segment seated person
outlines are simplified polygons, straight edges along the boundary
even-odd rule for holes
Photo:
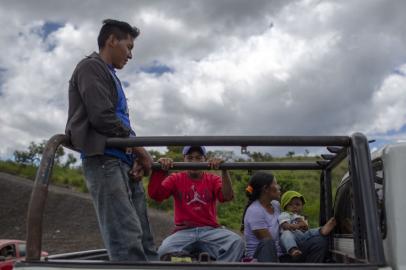
[[[209,173],[195,170],[173,173],[168,176],[167,172],[173,165],[173,161],[168,158],[161,158],[159,161],[163,169],[152,172],[148,188],[148,193],[151,198],[159,202],[163,201],[172,195],[174,199],[174,214],[175,228],[174,233],[164,240],[158,250],[160,258],[168,254],[199,252],[207,252],[210,257],[218,261],[224,261],[229,262],[236,261],[240,261],[244,252],[244,243],[240,236],[233,232],[220,227],[217,221],[216,202],[224,202],[232,200],[234,196],[229,175],[226,170],[222,170],[222,177]],[[206,149],[202,146],[187,146],[183,148],[184,162],[204,162],[206,159]],[[223,161],[220,159],[214,159],[209,161],[210,167],[216,170]]]
[[[334,228],[336,224],[335,219],[331,218],[324,226],[317,228],[309,229],[305,218],[301,215],[305,201],[303,195],[295,191],[286,191],[281,198],[281,207],[283,211],[278,218],[281,234],[280,239],[282,244],[285,249],[294,259],[300,257],[302,253],[298,246],[298,243],[302,243],[314,236],[327,236]]]
[[[275,177],[271,173],[259,172],[252,176],[246,189],[246,194],[248,198],[248,202],[244,211],[242,228],[246,241],[247,259],[254,259],[260,262],[285,262],[291,260],[290,256],[286,256],[280,245],[278,216],[280,216],[280,206],[279,202],[280,196],[280,190]],[[319,236],[313,236],[303,243],[297,244],[303,254],[295,261],[310,262],[315,263],[324,261],[326,255],[328,243],[326,239]]]
[[[278,256],[282,255],[279,245],[279,226],[278,221],[280,192],[276,179],[271,173],[259,172],[253,175],[246,190],[248,201],[243,214],[241,230],[244,234],[246,242],[246,259],[253,259],[262,262],[278,262]]]

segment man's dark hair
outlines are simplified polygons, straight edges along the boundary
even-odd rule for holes
[[[126,39],[129,34],[134,39],[140,34],[140,30],[136,27],[133,27],[129,24],[126,22],[110,19],[107,19],[103,20],[103,25],[101,29],[97,40],[99,49],[103,48],[105,45],[106,41],[112,33],[118,40]]]

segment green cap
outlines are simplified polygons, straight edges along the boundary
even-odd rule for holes
[[[284,210],[285,210],[285,208],[293,198],[300,198],[302,201],[304,205],[306,203],[305,199],[303,195],[296,191],[287,191],[282,195],[281,200],[281,209]]]

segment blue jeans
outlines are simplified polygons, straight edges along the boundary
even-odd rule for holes
[[[226,229],[209,227],[198,227],[181,230],[176,232],[165,239],[164,240],[158,250],[159,257],[169,253],[184,252],[192,253],[196,251],[201,252],[207,252],[210,256],[218,261],[233,262],[240,261],[243,255],[245,246],[241,237],[235,233]]]
[[[297,248],[299,247],[297,246],[302,244],[309,239],[314,236],[320,236],[319,228],[313,228],[315,229],[310,229],[304,232],[300,230],[293,230],[295,231],[285,230],[283,231],[280,237],[280,240],[283,246],[286,250],[288,252],[293,248]]]
[[[328,237],[323,236],[319,235],[308,238],[305,242],[298,243],[298,248],[301,250],[302,254],[300,257],[295,259],[295,262],[316,263],[324,263],[328,253]],[[286,255],[279,257],[280,262],[292,262],[292,258]]]
[[[275,241],[272,239],[266,239],[260,241],[254,253],[253,258],[257,259],[258,262],[279,262],[279,259],[277,255],[277,250]]]
[[[119,159],[113,157],[101,156],[86,157],[83,161],[83,168],[87,186],[92,197],[102,237],[111,261],[139,261],[156,260],[158,259],[149,225],[144,190],[142,182],[135,182],[130,180],[128,174],[130,166]]]
[[[298,243],[298,247],[303,252],[301,256],[295,260],[295,262],[318,263],[323,263],[325,259],[328,252],[328,238],[320,235],[315,235],[302,242]],[[279,257],[277,257],[277,250],[275,241],[271,239],[267,239],[261,241],[258,245],[255,252],[253,257],[257,259],[258,262],[280,262],[284,263],[288,262],[292,262],[292,258],[286,254]]]

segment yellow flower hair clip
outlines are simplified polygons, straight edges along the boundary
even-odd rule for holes
[[[254,190],[252,186],[250,185],[248,185],[246,189],[247,192],[251,194],[253,191]]]

